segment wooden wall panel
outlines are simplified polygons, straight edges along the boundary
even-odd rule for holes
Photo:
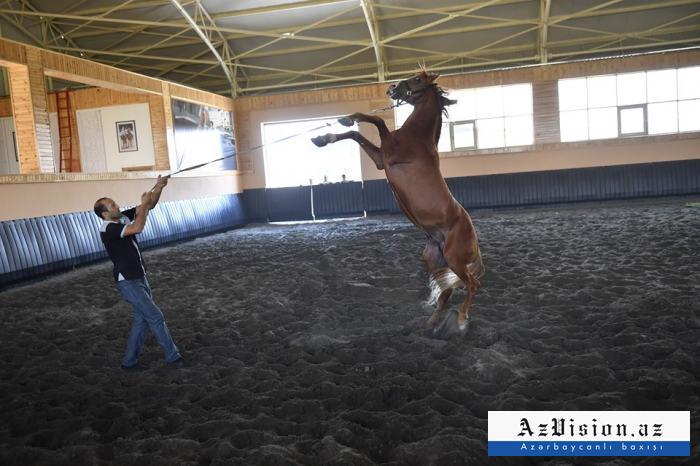
[[[237,104],[233,111],[234,129],[234,134],[237,152],[237,160],[238,170],[242,172],[250,172],[254,170],[253,155],[248,149],[252,147],[251,137],[250,116],[250,110],[241,110]]]
[[[164,101],[164,96],[151,96],[149,99],[149,106],[155,157],[155,170],[170,170],[170,166],[168,146],[166,115]],[[170,115],[170,125],[172,128],[172,112]]]
[[[174,120],[172,108],[172,101],[170,91],[170,84],[163,81],[162,86],[163,91],[161,104],[163,108],[164,122],[165,126],[168,155],[169,165],[172,169],[176,169],[176,158],[177,160],[174,126]]]
[[[21,173],[54,173],[54,163],[49,125],[48,106],[45,87],[43,70],[41,66],[41,55],[39,49],[27,48],[26,55],[27,65],[8,65],[12,98],[13,113],[19,148]]]
[[[172,83],[169,83],[169,91],[172,99],[187,101],[224,110],[232,111],[234,107],[234,100],[220,95],[213,94],[196,89]]]
[[[27,63],[31,85],[31,101],[33,105],[34,121],[36,136],[36,144],[40,168],[41,173],[53,173],[55,169],[49,122],[48,107],[48,101],[45,86],[45,81],[41,58],[41,53],[39,49],[30,48],[26,51]]]
[[[71,56],[44,50],[40,50],[42,62],[47,76],[51,76],[62,79],[86,84],[129,92],[152,94],[158,94],[162,92],[160,81],[156,79],[119,69]],[[27,47],[27,51],[31,50],[31,47]]]
[[[558,89],[557,81],[546,81],[533,83],[533,102],[534,140],[535,144],[552,143],[557,143],[560,139],[560,127],[559,112]]]
[[[0,117],[13,117],[12,101],[10,97],[5,97],[7,98],[0,98]]]
[[[84,110],[105,107],[120,105],[127,105],[143,103],[150,103],[151,96],[146,95],[129,93],[111,89],[99,88],[92,88],[88,89],[83,89],[72,91],[71,103],[76,110]],[[56,112],[56,103],[54,93],[49,93],[51,97],[49,100],[49,111],[52,113]]]
[[[439,79],[440,86],[447,90],[454,90],[525,83],[531,83],[533,88],[535,144],[531,146],[462,151],[440,154],[444,158],[556,150],[572,148],[595,148],[602,145],[619,146],[700,138],[699,132],[569,143],[560,142],[557,80],[568,78],[692,66],[700,65],[700,49],[620,58],[545,65],[452,76],[444,76]],[[243,148],[251,146],[252,135],[261,129],[251,126],[251,112],[263,109],[288,109],[333,102],[356,102],[358,109],[366,108],[377,109],[390,104],[385,94],[387,84],[374,84],[366,86],[240,98],[235,101],[234,120],[237,144]],[[390,111],[378,115],[386,121],[389,128],[394,128],[394,113]],[[309,112],[300,112],[308,117]],[[369,132],[370,137],[374,137],[374,132]]]
[[[23,174],[32,174],[41,173],[37,153],[36,132],[34,126],[34,115],[32,106],[29,74],[27,66],[21,65],[12,65],[8,67],[12,97],[13,113],[15,120],[15,126],[18,140],[17,142],[20,158],[20,172]]]
[[[0,65],[9,66],[16,64],[26,64],[26,46],[23,44],[2,39],[4,40],[0,40]]]

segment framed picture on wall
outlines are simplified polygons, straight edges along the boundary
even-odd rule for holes
[[[119,152],[125,152],[138,151],[137,136],[135,126],[135,120],[127,121],[116,122],[118,148],[119,146]]]

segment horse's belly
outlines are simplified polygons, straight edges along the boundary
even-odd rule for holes
[[[399,177],[399,179],[388,177],[391,186],[398,204],[409,220],[430,237],[440,244],[444,244],[445,238],[445,232],[449,231],[451,227],[459,216],[460,206],[454,199],[443,179],[440,175],[437,179],[424,178],[420,180],[405,181]]]

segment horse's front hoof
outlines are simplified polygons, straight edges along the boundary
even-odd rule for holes
[[[346,117],[339,118],[338,121],[341,125],[348,127],[349,127],[353,126],[355,122],[354,121],[350,116],[346,116]]]
[[[319,136],[319,137],[312,138],[311,141],[318,147],[323,147],[327,145],[327,142],[323,136]]]

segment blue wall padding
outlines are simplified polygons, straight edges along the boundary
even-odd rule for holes
[[[469,210],[516,208],[661,198],[670,196],[685,197],[700,195],[700,159],[691,160],[605,167],[597,167],[539,172],[447,178],[446,182],[456,200]],[[210,198],[160,203],[150,214],[146,228],[138,239],[144,248],[252,223],[272,221],[299,221],[312,219],[312,186],[287,188],[245,190],[243,194],[227,195]],[[0,287],[106,257],[98,232],[100,221],[92,211],[61,215],[0,222]],[[399,214],[400,210],[386,180],[373,180],[362,183],[356,182],[313,186],[313,208],[317,219],[361,215],[363,210],[369,215]]]
[[[537,172],[453,178],[445,179],[456,200],[467,209],[495,209],[582,203],[587,202],[600,202],[660,198],[666,196],[691,196],[700,194],[700,159],[693,160],[606,167],[598,167]]]
[[[311,201],[311,186],[300,186],[298,187],[290,187],[265,190],[266,195],[267,217],[270,222],[312,220]]]
[[[243,195],[243,199],[248,218],[251,223],[264,223],[268,221],[267,207],[266,202],[266,189],[264,188],[256,189],[244,190]]]
[[[367,215],[383,215],[391,213],[397,213],[400,211],[387,180],[372,180],[364,182],[363,191],[363,198]]]
[[[343,217],[360,216],[364,215],[364,206],[362,182],[347,182],[313,186],[313,204],[314,216],[318,219]]]
[[[92,211],[0,222],[0,291],[8,285],[108,257],[99,236],[100,219]],[[172,202],[162,202],[151,212],[145,230],[137,237],[143,249],[153,246],[204,234],[242,226],[248,223],[241,193],[201,199],[196,199]]]

